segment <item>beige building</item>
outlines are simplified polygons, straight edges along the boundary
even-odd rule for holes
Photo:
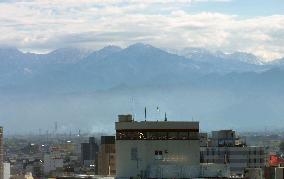
[[[4,156],[3,141],[3,127],[0,126],[0,179],[3,179],[4,177]]]
[[[101,143],[98,155],[98,175],[113,176],[116,174],[116,169],[115,144],[115,136],[101,136]]]
[[[166,121],[140,121],[142,122],[133,121],[131,115],[119,115],[119,121],[115,123],[116,133],[116,178],[130,178],[138,176],[144,178],[192,178],[200,176],[200,163],[199,122]]]

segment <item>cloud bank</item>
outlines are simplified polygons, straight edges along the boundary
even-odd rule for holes
[[[220,50],[229,52],[234,51],[242,51],[252,53],[263,58],[267,61],[283,57],[284,55],[284,15],[277,15],[245,17],[235,14],[226,14],[219,12],[210,12],[206,11],[194,12],[190,12],[190,7],[200,3],[230,3],[230,0],[180,0],[176,1],[170,0],[145,1],[139,0],[108,0],[104,1],[94,0],[83,0],[79,1],[71,0],[60,0],[56,1],[38,0],[22,1],[10,0],[0,2],[0,34],[0,44],[3,45],[13,46],[25,50],[42,52],[68,46],[97,49],[107,45],[119,45],[123,47],[138,42],[149,43],[161,48],[180,49],[187,47],[204,47],[213,50]]]

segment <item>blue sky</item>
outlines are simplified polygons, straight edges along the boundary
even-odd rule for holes
[[[228,14],[234,14],[244,18],[259,16],[267,16],[277,14],[283,14],[284,10],[284,1],[280,0],[231,0],[226,3],[222,2],[214,2],[200,3],[196,3],[187,9],[188,11],[192,10],[196,13],[200,12],[201,11],[206,11],[210,12],[211,11]]]
[[[170,0],[80,0],[35,0],[23,1],[15,0],[3,1],[0,2],[0,33],[5,35],[0,36],[0,45],[16,47],[25,51],[40,52],[45,52],[60,48],[71,46],[73,47],[97,49],[109,45],[118,45],[124,47],[137,42],[148,43],[161,48],[180,50],[187,47],[199,47],[206,48],[212,51],[219,50],[227,52],[240,51],[252,53],[260,57],[265,61],[273,60],[284,56],[284,2],[280,0]]]

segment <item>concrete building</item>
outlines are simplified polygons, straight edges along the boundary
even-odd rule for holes
[[[89,143],[82,143],[81,146],[81,160],[84,165],[85,166],[89,167],[90,166],[95,166],[95,172],[97,173],[98,170],[97,165],[97,159],[99,148],[99,147],[94,137],[90,137],[89,139]]]
[[[45,154],[44,157],[44,166],[43,171],[45,176],[59,176],[57,175],[63,172],[63,159],[62,157],[50,154]]]
[[[3,141],[3,127],[0,126],[0,179],[3,179],[4,177],[4,156]]]
[[[115,146],[115,136],[101,136],[101,143],[99,152],[98,157],[98,175],[103,175],[114,176],[116,173]]]
[[[207,147],[208,145],[208,134],[206,133],[199,133],[200,145],[200,147]]]
[[[192,178],[200,176],[200,161],[199,124],[198,122],[154,121],[143,121],[139,122],[133,121],[131,115],[119,115],[119,121],[115,123],[116,133],[116,178],[130,178],[139,176],[143,178]]]
[[[3,164],[4,168],[3,175],[4,179],[10,179],[10,163],[6,163],[6,162]]]
[[[264,147],[247,146],[245,142],[236,136],[235,131],[229,130],[222,130],[220,131],[213,131],[211,140],[208,143],[208,147],[201,147],[200,159],[201,163],[208,163],[227,164],[230,166],[231,176],[240,177],[244,177],[244,173],[246,168],[259,168],[264,169],[266,162],[266,158],[265,151]]]

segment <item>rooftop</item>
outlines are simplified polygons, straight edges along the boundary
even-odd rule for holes
[[[195,121],[138,121],[121,121],[115,123],[116,130],[131,130],[140,129],[152,130],[150,129],[161,130],[166,129],[166,130],[170,129],[171,130],[189,130],[187,129],[199,130],[199,122]]]

